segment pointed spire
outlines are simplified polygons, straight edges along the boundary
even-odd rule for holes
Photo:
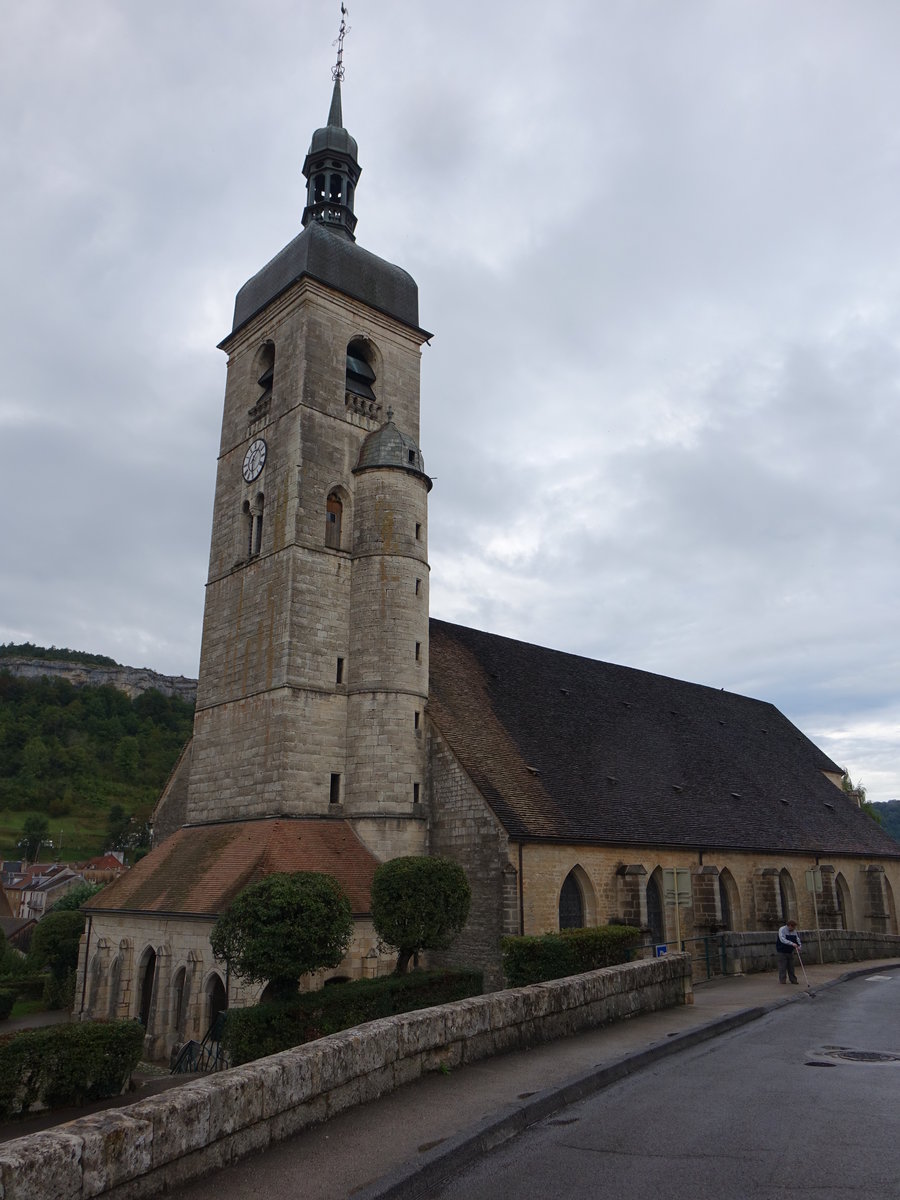
[[[327,120],[327,127],[343,128],[341,90],[341,78],[335,78],[331,104]]]
[[[354,233],[357,219],[353,211],[354,192],[361,172],[357,159],[358,150],[356,142],[343,126],[341,84],[344,77],[343,44],[348,28],[345,20],[348,11],[342,2],[340,31],[336,43],[338,47],[336,63],[332,69],[334,87],[326,126],[315,131],[303,167],[303,173],[307,180],[307,202],[301,221],[305,228],[312,220],[320,223],[339,236],[355,240]]]

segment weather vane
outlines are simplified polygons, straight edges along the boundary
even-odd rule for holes
[[[344,39],[349,30],[345,19],[349,11],[343,3],[341,5],[341,21],[338,38],[332,43],[338,47],[336,64],[332,69],[332,77],[334,81],[343,81],[344,77],[343,54],[343,45]]]

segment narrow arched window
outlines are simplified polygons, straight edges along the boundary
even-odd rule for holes
[[[261,552],[263,525],[264,495],[259,493],[251,510],[253,518],[253,526],[251,556],[257,556]]]
[[[262,349],[258,357],[257,364],[258,377],[257,382],[261,390],[257,402],[267,399],[271,393],[274,377],[275,346],[269,341]]]
[[[342,178],[340,174],[332,173],[330,179],[329,200],[333,203],[340,204],[342,200]]]
[[[725,929],[730,930],[733,928],[733,920],[731,909],[730,900],[724,878],[720,873],[718,880],[718,886],[722,925]]]
[[[559,902],[559,929],[576,928],[582,928],[584,924],[584,903],[580,886],[573,871],[564,880],[560,893]]]
[[[343,505],[337,493],[332,491],[327,497],[326,506],[326,520],[325,543],[328,548],[341,549],[341,540]]]
[[[374,401],[376,397],[374,389],[376,377],[372,362],[374,356],[371,349],[363,339],[357,338],[348,344],[346,359],[346,391],[361,398]]]
[[[180,1035],[184,1029],[188,995],[186,968],[182,967],[176,974],[173,986],[173,1022],[176,1033]]]
[[[665,926],[663,905],[661,892],[657,879],[652,875],[648,880],[646,890],[647,923],[652,941],[656,944],[662,944],[665,940]]]
[[[140,993],[140,1004],[138,1018],[146,1030],[149,1026],[151,1015],[151,1005],[155,979],[157,956],[153,949],[149,949],[146,954],[142,969]]]
[[[228,1000],[226,988],[217,972],[208,980],[205,989],[206,995],[207,1017],[209,1024],[209,1032],[211,1032],[219,1015],[228,1009]]]

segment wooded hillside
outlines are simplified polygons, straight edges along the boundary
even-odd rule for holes
[[[122,829],[133,817],[135,825],[143,825],[192,730],[193,706],[180,698],[149,691],[132,699],[112,686],[76,687],[64,678],[23,679],[4,671],[0,655],[0,853],[13,858],[26,814],[46,814],[53,843],[49,857],[87,857],[108,848],[111,826],[119,825],[117,836],[122,837]],[[97,657],[53,649],[53,659],[65,655],[75,661],[97,661]]]
[[[887,802],[873,802],[871,806],[880,820],[883,830],[900,843],[900,800],[895,799]]]

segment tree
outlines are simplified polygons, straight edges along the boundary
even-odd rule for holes
[[[107,817],[106,844],[115,849],[124,848],[128,833],[128,829],[131,818],[120,804],[115,804],[109,809]]]
[[[29,952],[29,965],[36,969],[49,968],[53,978],[61,983],[69,973],[74,973],[78,962],[79,944],[85,923],[85,915],[77,911],[49,912],[39,921],[34,931]]]
[[[465,924],[469,912],[471,892],[463,870],[455,861],[439,857],[408,856],[389,860],[376,868],[372,889],[372,913],[375,929],[384,944],[398,951],[395,974],[404,974],[412,957],[422,950],[443,949],[456,937]]]
[[[33,813],[26,816],[23,823],[23,834],[17,844],[18,848],[22,851],[26,861],[36,861],[38,857],[42,843],[47,840],[49,829],[48,818],[40,814]]]
[[[335,879],[328,875],[312,872],[271,874],[246,888],[217,920],[209,937],[215,957],[248,982],[269,983],[275,998],[287,998],[296,993],[300,977],[307,973],[339,964],[349,947],[353,929],[352,913],[349,902]]]
[[[85,881],[72,887],[57,901],[53,904],[47,915],[63,911],[77,911],[81,905],[91,898],[104,888],[104,884]]]

